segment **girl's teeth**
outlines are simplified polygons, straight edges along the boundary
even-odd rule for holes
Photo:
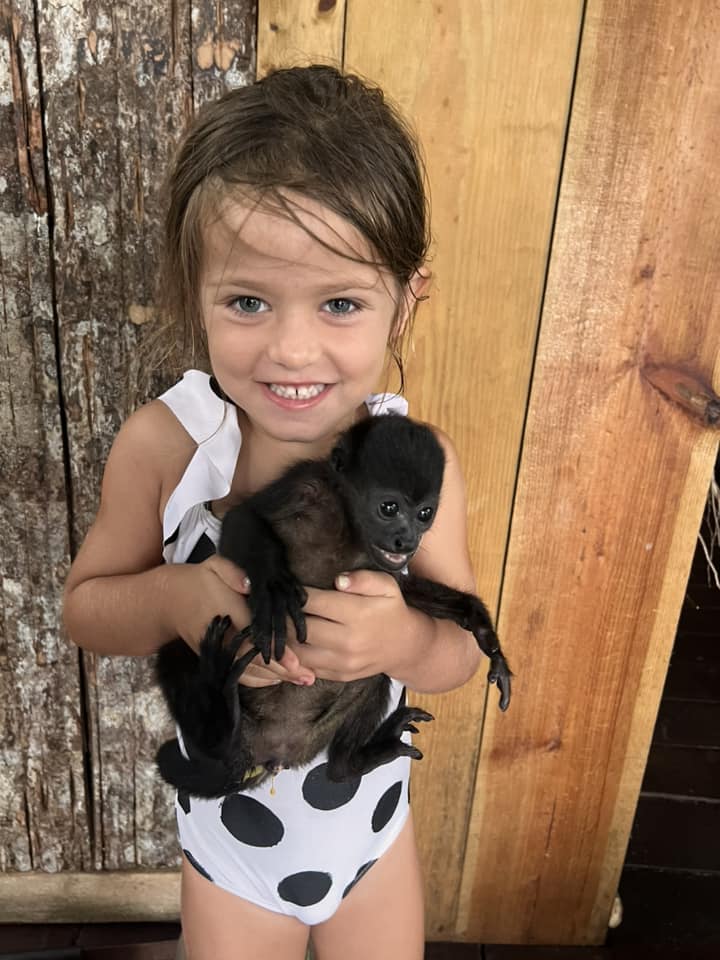
[[[313,398],[319,395],[324,389],[324,384],[319,384],[296,387],[273,384],[269,384],[269,389],[275,394],[282,398],[294,400],[304,400]]]

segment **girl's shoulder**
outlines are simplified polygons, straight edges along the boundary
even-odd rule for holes
[[[105,472],[133,475],[136,483],[142,476],[145,482],[155,488],[160,516],[170,495],[182,477],[197,448],[197,444],[180,422],[171,409],[162,400],[156,399],[138,408],[123,424],[114,442]]]

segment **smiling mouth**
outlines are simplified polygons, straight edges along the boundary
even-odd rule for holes
[[[268,383],[268,388],[273,394],[283,399],[290,400],[308,400],[313,399],[318,396],[327,389],[327,385],[323,383],[315,384],[305,384],[296,386],[280,384]]]
[[[388,570],[394,571],[403,569],[407,564],[414,554],[414,552],[406,553],[394,553],[383,549],[373,544],[373,551],[377,559],[381,566]]]

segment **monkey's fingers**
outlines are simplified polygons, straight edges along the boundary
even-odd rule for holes
[[[281,592],[278,591],[273,593],[272,612],[273,651],[274,659],[277,661],[281,660],[284,654],[287,640],[287,607],[285,599]]]
[[[499,707],[502,712],[506,711],[509,705],[511,694],[511,681],[512,673],[504,657],[499,651],[495,651],[491,657],[491,668],[488,674],[488,682],[497,684],[500,692]]]

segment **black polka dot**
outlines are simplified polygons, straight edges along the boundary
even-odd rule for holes
[[[239,794],[231,794],[222,802],[221,821],[235,839],[254,847],[271,847],[279,843],[284,834],[283,824],[275,814],[260,802],[247,795]]]
[[[212,877],[208,873],[198,862],[190,852],[188,849],[183,848],[183,852],[185,856],[194,869],[203,876],[203,877],[212,882]]]
[[[327,873],[315,871],[305,871],[288,876],[278,884],[278,895],[285,901],[304,907],[319,903],[328,893],[332,885],[332,877]]]
[[[320,810],[333,810],[347,803],[353,798],[359,787],[361,781],[360,777],[340,782],[330,780],[327,776],[328,763],[323,763],[310,771],[305,778],[302,789],[303,795],[307,803],[314,808]]]
[[[402,782],[398,781],[385,791],[378,802],[372,817],[372,828],[375,833],[379,832],[385,827],[392,817],[398,805],[402,788]]]
[[[189,793],[184,789],[180,788],[177,792],[177,799],[178,803],[186,815],[189,814],[191,809],[191,803]]]
[[[348,884],[343,893],[343,898],[345,898],[358,882],[365,874],[378,860],[372,860],[360,866],[353,880]]]

